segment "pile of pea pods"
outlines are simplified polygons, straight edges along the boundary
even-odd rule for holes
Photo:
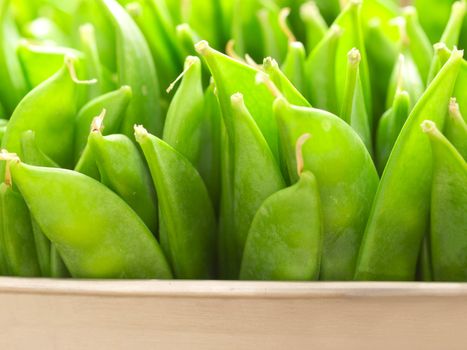
[[[0,276],[124,279],[334,280],[467,281],[467,64],[461,49],[467,45],[467,1],[323,0],[0,0],[0,234]]]

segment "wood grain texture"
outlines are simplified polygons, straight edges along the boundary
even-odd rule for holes
[[[467,284],[401,283],[304,283],[191,281],[91,281],[0,278],[0,349],[249,349],[345,349],[441,349],[465,349],[467,342]]]

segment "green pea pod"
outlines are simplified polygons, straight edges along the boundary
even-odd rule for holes
[[[430,84],[436,75],[441,69],[444,64],[446,63],[449,58],[451,53],[450,51],[444,43],[437,43],[433,45],[434,49],[434,55],[430,68],[427,85]]]
[[[323,211],[324,239],[323,256],[321,264],[321,279],[328,280],[348,280],[353,278],[359,248],[378,182],[378,176],[372,160],[365,146],[359,137],[348,124],[338,117],[322,110],[292,106],[283,99],[279,99],[275,102],[274,109],[280,128],[281,144],[287,157],[289,173],[293,183],[297,180],[296,165],[294,154],[295,140],[304,133],[310,133],[313,138],[304,145],[303,150],[304,169],[313,172],[319,185],[320,195]]]
[[[163,133],[163,140],[183,155],[198,169],[203,141],[202,133],[203,129],[203,124],[207,121],[203,112],[204,102],[204,94],[202,85],[201,70],[201,62],[199,58],[195,56],[188,56],[185,62],[185,69],[183,73],[182,81],[169,106]],[[174,84],[172,84],[167,91],[171,90]]]
[[[74,278],[172,278],[170,269],[156,240],[135,212],[117,195],[98,182],[86,176],[70,170],[31,166],[14,159],[10,163],[12,177],[25,199],[32,214],[47,237],[54,243]]]
[[[342,30],[342,34],[339,40],[336,55],[335,75],[337,91],[344,91],[346,82],[347,60],[347,53],[353,48],[360,50],[361,61],[359,67],[362,92],[364,99],[364,104],[368,115],[372,117],[372,100],[370,86],[369,72],[363,34],[362,21],[360,12],[361,10],[361,2],[357,1],[350,1],[337,18],[334,23],[338,25]],[[337,99],[341,109],[343,104],[343,96],[337,93]],[[370,130],[373,130],[373,121],[370,117]]]
[[[274,59],[268,57],[263,60],[263,69],[268,75],[271,80],[284,96],[288,100],[292,103],[301,106],[305,106],[309,107],[311,105],[309,103],[297,89],[295,85],[291,82],[285,74],[279,67],[277,63]],[[257,76],[257,80],[260,79],[261,81],[261,76]],[[299,72],[300,68],[294,74]],[[303,70],[301,74],[304,74]]]
[[[171,264],[176,277],[184,279],[208,279],[213,277],[215,254],[215,237],[216,223],[214,213],[207,190],[199,174],[186,158],[166,143],[148,133],[143,127],[139,126],[135,128],[136,140],[141,146],[149,166],[159,200],[160,216],[160,238],[162,247]]]
[[[415,7],[410,6],[403,9],[403,15],[405,19],[407,35],[410,42],[410,51],[417,66],[423,82],[427,81],[428,76],[433,55],[433,48],[426,34],[419,23],[417,11]]]
[[[366,110],[359,66],[361,61],[361,55],[358,49],[353,48],[348,54],[348,63],[345,86],[343,93],[341,112],[340,117],[350,125],[360,137],[365,144],[370,154],[373,154],[373,150],[369,118]]]
[[[101,180],[101,178],[98,167],[97,168],[96,160],[93,153],[91,148],[88,143],[87,143],[81,155],[74,168],[75,171],[99,181]]]
[[[455,98],[452,98],[449,107],[449,112],[444,130],[444,133],[446,137],[457,150],[461,154],[466,161],[467,159],[467,124],[461,115],[459,106],[457,103]]]
[[[191,28],[189,24],[185,23],[176,26],[176,35],[177,39],[181,46],[185,56],[191,55],[195,55],[197,53],[194,49],[195,44],[200,41],[200,37],[198,33],[197,33]]]
[[[0,98],[4,107],[8,115],[11,115],[16,106],[28,91],[27,83],[24,77],[16,52],[19,36],[12,17],[10,13],[10,0],[2,0],[0,3],[0,36],[1,40],[0,49],[0,82]]]
[[[244,95],[246,105],[266,140],[271,150],[278,160],[278,153],[279,155],[277,126],[275,121],[272,117],[272,105],[274,98],[267,87],[263,84],[256,84],[256,77],[259,71],[258,69],[233,59],[211,48],[206,41],[201,41],[196,46],[197,52],[202,55],[210,70],[215,82],[222,113],[224,117],[228,116],[232,114],[230,99],[231,95],[239,91]]]
[[[389,110],[380,118],[376,136],[376,162],[379,173],[382,174],[394,145],[401,130],[410,113],[411,107],[410,96],[407,91],[398,90],[394,98],[393,104]]]
[[[276,192],[266,199],[256,213],[251,225],[245,245],[240,274],[240,279],[247,280],[318,280],[323,242],[322,221],[322,216],[318,185],[312,173],[308,171],[303,172],[299,169],[299,181],[290,187]],[[301,157],[302,137],[297,143],[297,162],[303,164]],[[310,137],[306,133],[303,137]]]
[[[1,218],[0,233],[0,237],[3,241],[3,245],[7,270],[7,274],[14,276],[29,277],[40,276],[40,269],[36,253],[34,242],[34,236],[28,209],[23,199],[19,193],[13,190],[11,183],[7,177],[5,182],[0,185],[0,214]]]
[[[467,256],[466,252],[467,240],[465,233],[467,232],[467,188],[467,163],[455,148],[441,133],[433,122],[425,120],[422,124],[423,131],[429,136],[432,151],[433,165],[433,175],[431,195],[431,246],[434,280],[439,281],[467,281]]]
[[[65,277],[69,276],[67,269],[62,260],[58,252],[45,235],[37,223],[34,217],[31,214],[31,221],[38,260],[42,276],[51,277]],[[28,130],[21,135],[21,147],[24,161],[28,164],[32,165],[59,168],[59,166],[40,150],[37,146],[34,131]]]
[[[157,202],[154,188],[151,177],[147,168],[144,160],[135,144],[125,135],[117,134],[106,136],[101,135],[103,117],[96,117],[93,123],[93,128],[90,134],[88,143],[97,165],[100,175],[102,183],[121,197],[139,216],[150,230],[155,234],[157,233]]]
[[[302,43],[296,41],[289,43],[288,50],[286,57],[281,67],[281,69],[285,75],[297,89],[303,93],[305,90],[306,85],[305,78],[305,66],[306,56],[305,49]]]
[[[318,7],[314,1],[310,1],[302,4],[300,8],[300,19],[304,22],[306,30],[306,48],[308,52],[312,52],[312,51],[317,45],[325,36],[328,29],[327,24],[321,15]]]
[[[57,45],[67,46],[70,45],[70,41],[67,36],[56,23],[52,20],[48,18],[44,17],[39,17],[28,23],[22,28],[22,34],[28,38],[35,40],[35,41],[46,42]]]
[[[428,229],[429,199],[432,163],[429,154],[429,144],[419,127],[422,120],[428,115],[436,122],[443,126],[450,97],[452,93],[462,60],[462,53],[456,50],[441,71],[430,85],[412,110],[393,148],[379,185],[360,251],[355,278],[359,280],[412,280],[415,274],[417,259],[423,236]]]
[[[287,37],[280,25],[281,17],[281,10],[276,4],[271,1],[264,1],[263,7],[257,12],[258,21],[261,27],[261,31],[263,38],[263,48],[262,57],[271,56],[278,60],[279,62],[283,62],[287,52]],[[252,52],[253,59],[257,57]],[[250,53],[249,51],[244,53]]]
[[[440,42],[445,43],[448,48],[452,49],[458,45],[460,36],[462,29],[464,18],[466,14],[467,10],[467,2],[464,0],[460,0],[462,1],[457,1],[452,4],[451,13],[449,20],[447,23],[443,33],[441,37]]]
[[[156,70],[152,58],[150,50],[143,35],[140,30],[131,18],[119,4],[114,0],[99,0],[98,2],[102,9],[108,15],[111,20],[116,33],[116,48],[118,80],[120,85],[129,85],[132,89],[133,97],[128,107],[121,127],[122,133],[131,138],[133,135],[133,124],[143,124],[149,131],[158,135],[162,134],[163,121],[158,100],[159,92]]]
[[[391,41],[387,34],[383,29],[383,25],[377,17],[368,22],[365,32],[365,42],[368,58],[368,64],[372,88],[373,106],[375,116],[381,116],[386,109],[386,101],[388,92],[388,88],[392,73],[397,60],[397,48],[395,43]]]
[[[394,100],[397,91],[401,89],[407,91],[410,96],[410,100],[414,103],[418,100],[425,90],[425,86],[419,73],[412,56],[408,50],[401,50],[404,52],[400,54],[394,69],[388,89],[388,91],[386,107],[389,108]]]
[[[28,41],[23,40],[19,43],[18,50],[18,54],[24,73],[30,87],[35,88],[36,87],[56,73],[63,65],[65,56],[68,55],[75,57],[75,63],[79,66],[78,61],[81,61],[84,57],[82,53],[76,50],[70,48],[42,45],[37,45],[29,43]]]
[[[146,40],[152,55],[160,85],[167,87],[176,76],[182,65],[181,56],[181,52],[175,44],[175,33],[171,27],[170,31],[171,39],[164,29],[157,12],[159,9],[154,7],[160,6],[163,1],[158,1],[156,6],[154,1],[140,0],[134,1],[118,0],[122,5],[126,5],[126,9],[136,23],[143,34]]]
[[[2,146],[12,152],[21,154],[20,141],[22,133],[27,130],[35,130],[38,147],[55,162],[64,167],[71,167],[73,162],[73,144],[74,122],[80,90],[78,89],[78,85],[85,82],[78,81],[74,73],[74,58],[66,55],[65,63],[58,72],[34,89],[21,101],[10,119],[3,141]],[[41,111],[39,116],[36,111]]]
[[[132,98],[132,89],[128,86],[123,86],[116,90],[108,93],[107,93],[92,100],[80,109],[75,120],[74,149],[74,158],[76,163],[78,161],[87,143],[91,124],[94,117],[98,116],[105,108],[105,123],[106,127],[103,133],[106,135],[118,133],[126,110]]]
[[[305,65],[305,71],[307,78],[308,84],[305,95],[313,106],[329,111],[333,113],[338,113],[337,93],[335,79],[335,68],[338,42],[342,32],[339,26],[333,25],[326,34],[324,38],[320,41],[307,58]]]
[[[112,80],[112,75],[102,64],[99,55],[94,26],[90,23],[82,25],[79,29],[80,35],[80,46],[86,58],[86,76],[88,79],[97,78],[97,83],[89,87],[88,92],[87,100],[90,100],[105,93],[113,90],[116,88],[115,84]]]

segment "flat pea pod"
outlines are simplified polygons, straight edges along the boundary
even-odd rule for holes
[[[311,104],[317,108],[327,110],[333,113],[338,113],[339,109],[337,101],[337,94],[335,78],[335,68],[337,53],[338,42],[342,32],[341,28],[337,25],[333,25],[322,39],[308,56],[305,65],[305,70],[306,76],[310,78],[307,79],[308,85],[306,89],[305,96]]]
[[[159,200],[160,236],[161,245],[171,265],[176,278],[185,279],[208,279],[213,277],[214,273],[215,251],[216,238],[215,234],[216,224],[213,207],[207,190],[199,174],[186,158],[162,140],[150,134],[142,126],[136,126],[135,131],[136,140],[140,144],[149,166]]]
[[[37,223],[34,217],[31,214],[31,220],[36,250],[39,264],[42,276],[49,277],[65,277],[69,276],[67,269],[63,262],[60,255],[48,238],[45,235]],[[59,166],[40,150],[37,146],[35,138],[35,133],[31,130],[27,130],[21,136],[21,147],[24,161],[28,164],[32,165],[59,168]]]
[[[3,82],[0,85],[0,98],[5,109],[9,116],[20,101],[28,91],[27,83],[23,74],[20,63],[16,54],[16,49],[19,38],[16,27],[10,12],[11,0],[2,0],[0,3],[0,36],[1,40],[0,49],[0,80]]]
[[[348,54],[348,63],[345,86],[342,92],[342,101],[340,117],[350,125],[360,137],[365,144],[370,154],[373,154],[372,136],[372,132],[370,128],[370,118],[367,113],[365,106],[361,77],[359,68],[361,60],[361,55],[358,49],[353,48]]]
[[[131,18],[119,4],[114,0],[99,0],[98,2],[103,11],[107,14],[113,25],[116,37],[116,48],[118,83],[121,85],[129,85],[132,89],[133,97],[128,107],[121,127],[122,133],[131,138],[133,135],[133,124],[142,124],[151,132],[161,136],[163,126],[163,122],[158,98],[160,94],[159,89],[156,71],[149,47],[143,35],[140,30]]]
[[[80,91],[77,86],[81,83],[74,74],[74,59],[69,56],[65,56],[65,63],[60,70],[25,96],[15,110],[8,124],[2,143],[3,148],[21,155],[20,141],[22,132],[32,129],[36,134],[36,139],[38,147],[55,162],[63,167],[71,167],[73,162],[73,143],[74,123]],[[38,116],[37,111],[42,111]],[[50,101],[56,101],[52,105]]]
[[[76,278],[158,278],[165,279],[173,277],[168,264],[156,240],[137,215],[120,197],[95,180],[79,173],[70,170],[31,166],[17,160],[9,160],[12,177],[42,230],[57,248],[72,276]]]
[[[467,230],[467,178],[467,163],[455,148],[441,133],[433,122],[425,120],[422,124],[423,131],[428,135],[431,146],[433,161],[433,174],[431,196],[431,246],[434,280],[439,281],[467,281],[467,276],[467,249],[467,239],[465,234]]]
[[[105,108],[105,125],[104,134],[107,135],[119,132],[127,108],[132,98],[132,89],[128,86],[123,86],[118,89],[99,96],[89,102],[80,109],[74,122],[75,123],[74,144],[74,159],[76,163],[78,161],[87,143],[91,124],[94,117],[98,116]]]
[[[326,34],[328,30],[328,26],[326,22],[321,15],[319,8],[314,1],[309,1],[302,4],[300,8],[300,19],[304,22],[305,26],[306,38],[305,45],[308,52],[311,52],[322,39]]]
[[[103,124],[103,117],[96,117],[94,120],[88,143],[96,163],[99,170],[101,182],[121,197],[139,216],[150,230],[155,234],[157,233],[157,204],[156,195],[152,180],[144,160],[134,142],[124,135],[118,134],[103,136],[102,132]]]
[[[462,60],[462,52],[454,51],[449,60],[416,104],[409,116],[394,146],[381,179],[365,232],[360,250],[355,279],[360,280],[412,280],[415,275],[417,259],[423,237],[428,229],[429,201],[432,163],[430,157],[428,141],[419,128],[421,121],[428,115],[441,126],[443,126],[448,105]]]
[[[467,160],[467,124],[463,118],[460,112],[460,108],[455,98],[452,98],[449,107],[449,111],[444,130],[444,133],[446,137],[450,142],[458,151],[462,155],[465,160]]]
[[[400,90],[397,91],[392,105],[390,109],[384,113],[382,117],[380,118],[376,136],[376,162],[379,173],[382,174],[394,145],[401,130],[410,113],[411,107],[411,101],[410,96],[407,91]]]
[[[222,113],[224,117],[231,115],[231,105],[230,96],[239,91],[244,95],[245,103],[274,155],[278,158],[279,151],[277,126],[275,121],[272,117],[272,105],[274,98],[267,87],[263,84],[256,84],[256,77],[260,70],[233,59],[211,48],[206,41],[200,41],[196,46],[196,50],[205,60],[210,70],[215,82]]]
[[[227,163],[222,173],[223,181],[220,218],[219,241],[220,271],[223,278],[234,279],[238,278],[245,242],[254,216],[265,199],[286,186],[278,164],[259,129],[255,123],[246,106],[242,94],[238,93],[231,96],[231,111],[229,115],[224,117],[228,147],[228,156],[223,152]],[[250,175],[254,172],[255,176]]]
[[[314,280],[318,279],[319,274],[323,240],[322,225],[322,214],[317,181],[311,172],[304,171],[299,174],[299,179],[297,183],[273,194],[264,201],[256,213],[251,225],[245,245],[240,274],[240,279],[245,280]]]
[[[378,176],[370,155],[361,139],[348,124],[338,117],[330,113],[317,109],[293,106],[283,99],[279,98],[275,101],[274,109],[280,128],[281,143],[287,160],[290,177],[293,183],[297,180],[296,163],[294,155],[295,141],[305,133],[311,133],[311,139],[303,147],[304,171],[310,170],[317,179],[323,211],[324,241],[320,278],[324,280],[349,280],[353,278],[359,249],[364,230],[376,190],[378,182]]]
[[[3,251],[6,259],[7,274],[12,276],[29,277],[40,276],[40,269],[36,253],[34,242],[34,236],[28,209],[23,199],[19,193],[13,190],[12,184],[8,179],[0,185],[0,214],[1,218],[0,233],[0,237],[3,242]]]
[[[188,56],[185,62],[185,66],[182,81],[173,98],[169,106],[164,127],[163,136],[163,140],[183,155],[197,168],[199,163],[201,150],[203,141],[202,133],[203,125],[206,120],[203,110],[204,106],[204,94],[202,85],[201,68],[201,62],[199,58],[195,56]],[[172,88],[172,84],[168,90]]]

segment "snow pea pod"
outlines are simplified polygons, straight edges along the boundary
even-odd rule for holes
[[[432,163],[430,157],[428,141],[419,128],[421,121],[428,115],[440,125],[444,125],[445,117],[449,102],[462,60],[462,53],[456,50],[417,103],[410,114],[393,148],[380,182],[360,250],[355,279],[360,280],[413,280],[415,273],[417,260],[423,237],[428,228],[429,200]]]
[[[311,172],[299,170],[299,179],[297,183],[273,194],[264,201],[253,219],[246,242],[241,266],[240,279],[245,280],[318,280],[323,242],[322,227],[322,217],[318,186],[315,178]],[[300,154],[302,142],[311,135],[305,134],[297,141],[297,164],[303,164]]]
[[[176,36],[179,43],[183,51],[185,56],[191,55],[195,55],[197,53],[194,49],[194,45],[201,40],[199,34],[194,31],[190,26],[190,25],[186,23],[182,23],[176,27]]]
[[[116,134],[103,136],[102,132],[104,120],[103,116],[99,116],[94,119],[88,143],[100,173],[101,182],[121,197],[139,216],[150,230],[155,234],[157,233],[157,204],[155,191],[152,180],[144,160],[135,144],[127,136],[120,134]]]
[[[5,256],[7,271],[8,275],[24,277],[29,277],[40,276],[40,269],[36,253],[34,242],[34,236],[28,209],[23,199],[19,193],[13,190],[11,180],[6,175],[5,182],[0,185],[0,215],[1,219],[0,232],[0,238],[3,242],[3,252]]]
[[[286,156],[290,177],[293,183],[297,180],[296,165],[294,154],[295,140],[304,133],[310,133],[313,139],[303,146],[304,171],[309,170],[314,174],[319,185],[320,195],[323,211],[324,239],[323,256],[321,264],[321,279],[328,280],[348,280],[353,278],[358,251],[377,186],[378,182],[378,176],[370,155],[360,138],[347,123],[335,115],[318,109],[298,107],[291,105],[281,97],[275,101],[274,107],[275,115],[278,120],[282,147]]]
[[[162,140],[150,134],[142,126],[135,126],[136,141],[140,144],[149,166],[159,200],[160,238],[162,247],[171,265],[176,278],[187,279],[208,279],[213,277],[214,271],[216,237],[215,238],[216,223],[213,209],[208,192],[199,174],[186,158]]]
[[[150,50],[141,31],[131,18],[119,4],[114,0],[99,0],[98,3],[111,21],[116,34],[116,49],[118,82],[121,86],[126,85],[132,87],[133,97],[128,107],[121,127],[122,133],[131,138],[133,135],[133,125],[137,123],[142,124],[151,132],[159,135],[162,133],[163,121],[158,100],[159,94],[160,96],[156,71]]]
[[[339,109],[337,101],[337,94],[335,78],[336,73],[335,68],[337,53],[337,48],[339,39],[342,34],[341,28],[336,25],[332,25],[321,41],[315,47],[308,57],[305,64],[305,72],[307,77],[308,85],[305,91],[305,95],[313,106],[329,111],[337,114]]]
[[[347,69],[345,87],[342,92],[343,96],[340,117],[350,125],[362,139],[370,154],[373,154],[373,149],[369,118],[365,105],[362,87],[360,71],[359,68],[361,60],[361,55],[358,49],[353,48],[348,54],[348,65]]]
[[[434,55],[433,60],[432,60],[428,77],[427,85],[430,84],[436,75],[441,69],[444,64],[446,63],[449,58],[451,53],[450,51],[444,43],[437,43],[433,45],[434,49]]]
[[[77,85],[90,83],[87,81],[78,81],[74,69],[74,58],[66,55],[64,64],[60,70],[42,84],[35,88],[19,103],[10,120],[2,142],[3,147],[21,155],[20,141],[22,133],[27,130],[33,130],[36,134],[36,139],[38,147],[55,162],[63,167],[71,167],[73,162],[73,143],[74,123],[80,91]]]
[[[305,66],[306,56],[305,49],[302,43],[296,41],[289,43],[286,57],[281,67],[281,69],[291,82],[300,92],[304,93],[306,88],[305,75]]]
[[[60,255],[55,247],[45,235],[37,223],[34,217],[31,214],[31,221],[38,260],[42,276],[51,277],[65,277],[69,276],[67,269],[63,262]],[[31,130],[27,130],[21,136],[21,148],[24,160],[27,164],[32,165],[58,168],[59,166],[39,149],[36,144],[35,133]]]
[[[8,115],[11,115],[16,106],[28,91],[27,83],[23,74],[20,63],[16,54],[16,49],[19,37],[16,27],[10,12],[10,0],[2,0],[0,3],[0,36],[1,40],[0,47],[0,80],[3,82],[0,85],[0,98],[5,109]]]
[[[434,279],[438,281],[467,281],[467,276],[467,239],[465,234],[467,230],[467,178],[467,163],[455,148],[441,133],[433,122],[425,120],[422,124],[423,131],[428,135],[432,151],[433,165],[433,174],[431,200],[431,245]]]
[[[15,159],[9,161],[12,177],[41,228],[48,238],[55,244],[72,276],[78,278],[171,278],[172,274],[164,256],[156,240],[135,212],[117,195],[100,183],[86,176],[70,170],[32,166]]]
[[[80,109],[74,123],[75,123],[74,144],[74,158],[76,163],[78,161],[87,143],[91,124],[94,117],[100,114],[105,108],[105,114],[106,126],[104,134],[107,135],[119,132],[125,112],[132,98],[132,89],[128,86],[123,86],[118,89],[100,96],[90,101]]]
[[[462,117],[459,106],[455,98],[452,98],[449,107],[449,111],[444,130],[444,133],[446,137],[450,142],[458,151],[462,155],[465,160],[467,160],[467,124]]]
[[[323,38],[328,30],[327,24],[321,15],[318,7],[314,1],[310,1],[302,4],[300,8],[300,19],[304,22],[306,30],[306,49],[310,53]]]
[[[462,29],[464,18],[467,12],[467,2],[464,0],[460,0],[462,1],[457,1],[452,4],[450,16],[440,40],[439,41],[446,44],[449,49],[452,49],[459,44],[459,39]]]

